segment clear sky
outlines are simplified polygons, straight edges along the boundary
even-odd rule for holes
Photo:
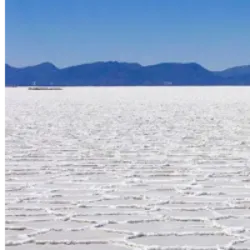
[[[32,65],[47,61],[54,63],[57,67],[64,67],[88,62],[101,61],[119,61],[138,62],[144,65],[153,64],[161,62],[197,62],[209,69],[218,70],[237,65],[250,64],[250,0],[6,0],[6,62],[14,66],[23,66]]]

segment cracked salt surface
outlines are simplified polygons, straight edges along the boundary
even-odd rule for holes
[[[183,88],[162,88],[66,88],[60,93],[31,92],[24,88],[6,89],[6,207],[6,235],[5,242],[7,250],[99,250],[140,250],[189,249],[241,250],[250,249],[250,164],[250,91],[249,87]]]

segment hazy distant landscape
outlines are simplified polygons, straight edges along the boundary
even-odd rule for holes
[[[44,86],[52,84],[56,86],[151,86],[174,85],[188,86],[189,85],[196,85],[200,86],[205,85],[209,86],[226,85],[250,85],[250,66],[242,66],[231,68],[221,71],[210,71],[196,63],[164,63],[147,66],[143,66],[137,63],[103,62],[95,62],[97,63],[84,64],[60,69],[50,63],[43,63],[38,65],[21,68],[17,68],[6,64],[5,68],[6,74],[5,86],[30,86],[35,82],[36,85]]]

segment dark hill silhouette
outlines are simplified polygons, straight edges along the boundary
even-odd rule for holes
[[[217,75],[219,75],[225,77],[234,77],[241,76],[250,75],[250,65],[243,65],[245,66],[240,66],[229,68],[225,70],[218,72],[217,71]]]
[[[250,66],[237,67],[218,72],[209,71],[197,63],[163,63],[154,65],[144,66],[137,63],[124,63],[111,61],[109,62],[98,62],[68,67],[60,69],[48,62],[33,66],[18,68],[5,64],[6,76],[5,86],[10,86],[14,85],[21,86],[31,86],[35,81],[37,86],[42,86],[50,85],[53,81],[53,85],[58,86],[146,86],[159,86],[168,84],[185,86],[192,85],[250,85]]]
[[[165,82],[171,82],[178,85],[196,85],[217,84],[224,81],[222,78],[215,75],[198,64],[194,63],[160,63],[162,64],[153,65],[144,67],[139,70],[139,74],[136,75],[138,81],[142,80],[144,82],[148,81],[154,85],[161,84]]]

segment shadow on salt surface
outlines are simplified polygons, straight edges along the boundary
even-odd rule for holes
[[[117,246],[108,244],[98,244],[92,243],[94,244],[84,244],[72,245],[58,244],[54,245],[50,244],[40,245],[41,244],[36,245],[32,244],[26,244],[15,246],[8,246],[7,245],[6,250],[59,250],[57,249],[64,250],[131,250],[130,248],[126,248],[121,246]]]
[[[133,242],[138,244],[147,245],[152,245],[163,246],[167,247],[174,246],[182,247],[187,246],[192,246],[196,248],[199,247],[210,247],[218,245],[226,245],[230,243],[234,238],[230,236],[218,235],[207,235],[203,236],[199,235],[189,235],[185,236],[150,236],[135,238],[131,240]]]

